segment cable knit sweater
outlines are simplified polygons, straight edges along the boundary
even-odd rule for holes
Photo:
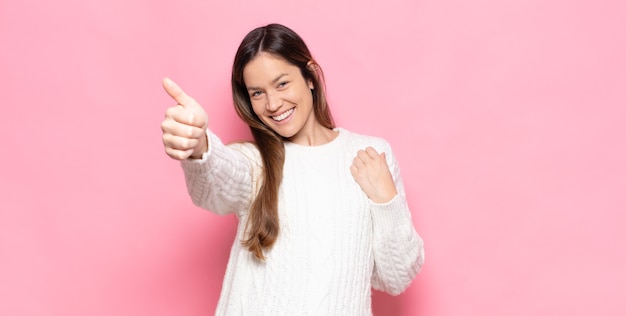
[[[371,315],[371,287],[396,295],[405,290],[421,268],[424,259],[423,242],[416,232],[412,223],[398,166],[388,143],[383,139],[359,135],[337,127],[339,135],[329,143],[319,146],[304,146],[285,141],[285,158],[283,179],[279,194],[280,233],[274,246],[265,253],[266,259],[263,263],[255,259],[252,253],[241,245],[249,208],[258,188],[262,165],[258,149],[250,143],[223,144],[217,136],[207,130],[209,150],[201,159],[181,161],[190,197],[196,205],[219,214],[235,213],[239,220],[237,234],[231,250],[216,315]],[[390,202],[382,204],[375,203],[366,196],[352,176],[349,169],[358,150],[368,146],[385,153],[398,193]]]

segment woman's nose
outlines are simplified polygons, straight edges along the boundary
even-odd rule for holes
[[[271,112],[273,112],[279,109],[282,103],[282,99],[274,93],[268,93],[267,96],[267,100],[266,109]]]

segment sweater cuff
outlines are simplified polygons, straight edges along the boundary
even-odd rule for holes
[[[219,138],[214,134],[207,129],[206,132],[207,138],[207,142],[208,150],[202,154],[201,158],[197,159],[193,159],[189,158],[187,159],[181,160],[181,165],[186,172],[193,173],[206,173],[210,170],[210,166],[209,159],[213,150],[214,146],[224,146]]]
[[[405,199],[398,194],[392,199],[392,200],[386,203],[377,203],[370,201],[371,205],[371,215],[375,231],[376,230],[381,231],[385,231],[389,233],[396,233],[398,228],[405,226],[412,227],[411,215],[409,211]]]

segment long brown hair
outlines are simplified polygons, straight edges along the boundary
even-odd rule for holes
[[[249,125],[253,137],[260,152],[263,164],[262,181],[260,188],[251,206],[246,224],[246,235],[242,242],[259,260],[264,260],[263,249],[269,249],[275,242],[279,232],[278,203],[278,192],[282,181],[285,152],[283,138],[263,123],[253,111],[248,92],[243,77],[243,71],[246,65],[260,53],[265,52],[281,58],[299,68],[304,79],[313,83],[314,88],[311,92],[313,96],[313,107],[316,120],[323,126],[331,129],[335,126],[327,102],[323,74],[321,69],[314,60],[309,50],[301,37],[289,28],[279,24],[270,24],[255,29],[248,33],[240,44],[234,59],[231,81],[234,104],[237,113],[242,120]]]

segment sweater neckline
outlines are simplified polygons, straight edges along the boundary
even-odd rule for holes
[[[344,128],[337,127],[332,130],[338,132],[338,135],[334,139],[329,142],[325,144],[313,146],[302,145],[287,141],[284,144],[286,150],[296,152],[310,153],[317,152],[324,152],[336,148],[340,146],[344,143],[348,133]]]

